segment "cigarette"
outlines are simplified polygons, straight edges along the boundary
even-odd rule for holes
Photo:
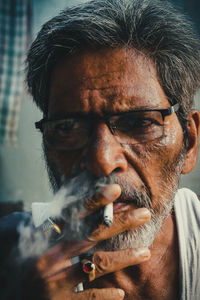
[[[112,225],[113,221],[113,203],[110,203],[106,205],[104,209],[103,218],[105,224],[109,227]]]

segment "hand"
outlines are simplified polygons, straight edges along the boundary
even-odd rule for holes
[[[90,289],[77,293],[75,291],[77,284],[81,282],[87,282],[88,278],[86,274],[83,272],[81,262],[71,266],[70,259],[83,253],[94,247],[99,242],[112,237],[127,230],[133,229],[137,226],[142,225],[150,219],[150,212],[144,208],[140,208],[138,209],[123,211],[115,214],[113,223],[111,227],[101,224],[92,233],[87,239],[78,243],[65,242],[57,246],[53,249],[49,251],[38,260],[36,266],[37,271],[45,287],[45,292],[49,297],[42,296],[39,298],[37,294],[37,299],[61,300],[82,300],[86,299],[107,300],[124,299],[124,291],[116,288]],[[147,260],[150,258],[150,251],[146,248],[140,248],[136,249],[126,249],[112,252],[96,251],[91,259],[95,263],[96,269],[95,274],[95,278],[120,270],[129,266],[138,264]],[[119,185],[113,184],[106,187],[86,204],[88,212],[87,214],[107,204],[116,200],[120,195],[121,191]]]

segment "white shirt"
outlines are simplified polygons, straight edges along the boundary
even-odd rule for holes
[[[200,202],[196,194],[187,188],[183,188],[178,190],[175,197],[175,206],[174,204],[177,226],[179,243],[180,263],[180,300],[200,300]]]

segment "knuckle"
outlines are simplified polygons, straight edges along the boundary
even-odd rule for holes
[[[89,242],[97,242],[102,240],[103,238],[104,240],[106,230],[106,228],[107,230],[106,225],[100,224],[97,229],[94,230],[91,235],[87,238]]]
[[[120,219],[119,221],[124,230],[136,227],[144,223],[144,220],[137,217],[137,215],[136,215],[134,210],[132,211],[130,211],[124,215],[122,215],[121,214]]]
[[[89,211],[92,211],[98,207],[98,203],[96,202],[95,198],[90,198],[86,200],[85,203],[85,209]]]
[[[105,271],[108,271],[108,268],[110,264],[110,262],[108,256],[104,253],[106,252],[96,252],[93,256],[93,261],[96,267],[96,270],[99,274],[100,275],[107,272]]]
[[[123,228],[121,229],[127,229],[130,225],[132,222],[132,215],[130,215],[129,213],[125,215],[124,214],[120,215],[119,218],[118,223],[121,225],[119,226]]]

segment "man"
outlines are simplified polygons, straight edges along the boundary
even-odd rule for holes
[[[28,67],[27,80],[29,89],[36,103],[43,112],[44,118],[35,125],[43,134],[44,150],[51,183],[55,193],[67,183],[84,172],[95,180],[108,179],[106,184],[88,198],[85,204],[85,212],[79,214],[80,220],[90,217],[108,204],[113,203],[114,219],[110,228],[100,221],[85,240],[75,242],[66,240],[39,257],[34,265],[37,276],[29,275],[24,299],[113,299],[186,299],[195,300],[200,298],[200,286],[198,281],[200,269],[199,252],[200,205],[196,196],[192,191],[186,189],[178,190],[178,186],[180,175],[189,173],[195,166],[198,152],[198,138],[200,119],[199,112],[192,109],[194,95],[200,85],[200,45],[190,25],[181,14],[164,2],[145,0],[99,0],[89,2],[66,10],[45,24],[33,43],[28,55]],[[71,259],[85,254],[86,260],[71,265]],[[82,281],[84,290],[80,292],[75,291],[76,286]],[[37,216],[38,211],[33,210],[33,224]]]

